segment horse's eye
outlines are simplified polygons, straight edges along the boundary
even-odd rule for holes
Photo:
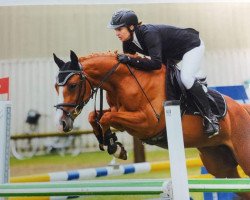
[[[77,86],[77,84],[70,84],[69,86],[69,90],[74,90]]]

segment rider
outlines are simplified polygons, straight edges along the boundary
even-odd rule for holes
[[[199,104],[205,117],[204,120],[204,130],[208,137],[210,138],[218,134],[219,130],[219,125],[218,120],[211,110],[206,93],[201,84],[195,75],[201,70],[201,60],[202,60],[205,48],[203,41],[199,37],[199,32],[191,28],[187,28],[185,29],[167,25],[159,25],[147,24],[145,25],[138,22],[138,18],[134,11],[123,9],[114,13],[108,27],[115,30],[116,36],[122,41],[124,54],[119,54],[118,59],[121,63],[128,64],[137,69],[147,71],[160,69],[163,62],[167,64],[167,60],[181,61],[181,79],[187,91],[191,93],[195,102]],[[125,54],[134,54],[137,52],[150,57],[150,59],[146,58],[132,58]]]

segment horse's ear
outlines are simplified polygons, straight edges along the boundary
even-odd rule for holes
[[[57,65],[60,69],[65,65],[65,62],[60,59],[53,53],[54,60]]]
[[[75,68],[77,70],[79,70],[80,69],[78,61],[78,58],[74,51],[71,50],[70,53],[71,63],[72,65],[71,66]]]

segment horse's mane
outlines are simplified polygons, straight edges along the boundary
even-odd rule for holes
[[[113,52],[109,51],[108,52],[100,53],[93,53],[89,55],[85,56],[79,58],[79,61],[82,62],[89,59],[93,58],[102,57],[112,57],[116,58],[118,54],[118,53],[117,51]],[[136,54],[134,55],[129,55],[132,57],[140,57],[140,56]]]
[[[80,60],[81,62],[86,60],[89,59],[99,57],[115,57],[116,59],[117,55],[117,51],[113,52],[107,51],[109,52],[101,53],[93,53],[89,55],[85,56],[79,58],[79,62]]]

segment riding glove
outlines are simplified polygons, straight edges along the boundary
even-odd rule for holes
[[[118,54],[117,58],[119,62],[123,63],[124,64],[128,64],[132,67],[136,69],[146,71],[157,70],[161,68],[161,62],[159,61],[155,61],[145,58],[134,58],[130,57],[125,54]]]
[[[128,56],[124,54],[118,54],[117,58],[119,62],[123,63],[124,64],[130,64],[131,62],[131,58]]]

